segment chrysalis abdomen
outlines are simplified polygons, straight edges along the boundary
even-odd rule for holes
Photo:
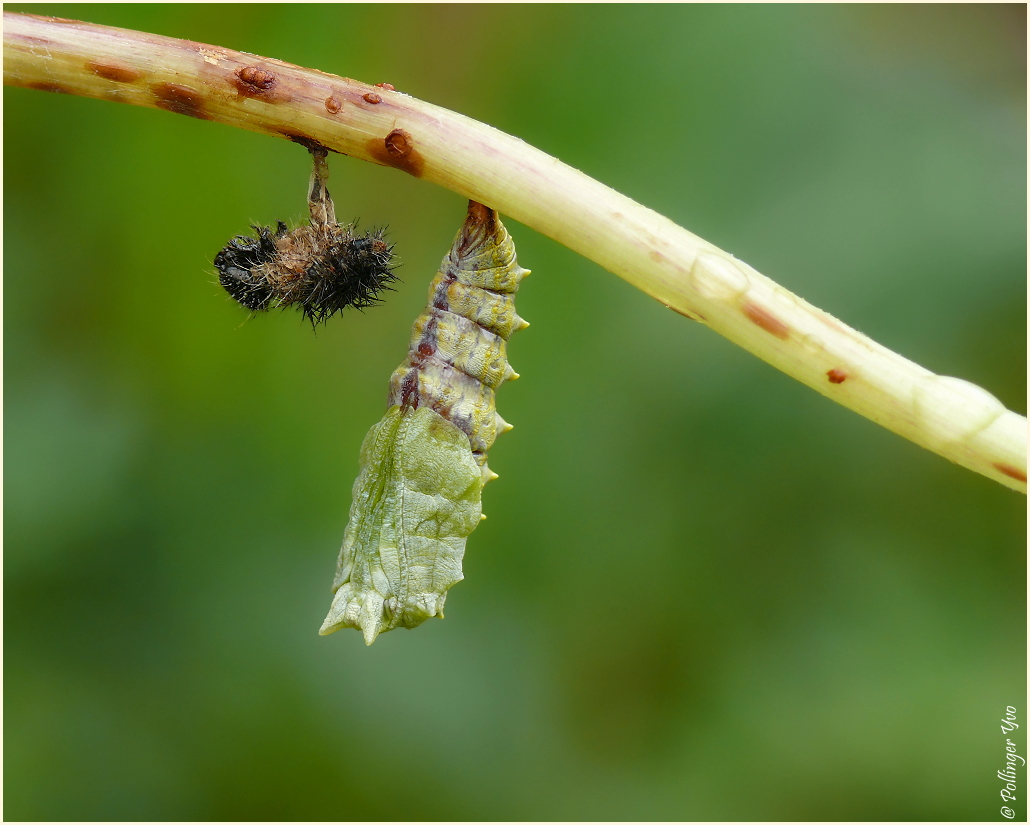
[[[320,632],[322,636],[347,626],[361,629],[368,645],[381,633],[396,627],[414,627],[433,616],[442,616],[447,590],[462,578],[461,565],[466,539],[480,519],[482,486],[495,476],[486,466],[486,454],[498,434],[511,428],[496,414],[494,390],[504,381],[518,377],[507,363],[506,342],[513,331],[529,326],[514,311],[514,294],[527,271],[517,265],[514,246],[495,211],[471,201],[466,220],[431,286],[429,304],[414,324],[408,357],[391,377],[388,412],[366,437],[334,584],[335,600]]]
[[[468,435],[475,458],[483,469],[484,482],[493,477],[486,465],[486,455],[496,436],[512,428],[496,412],[494,391],[501,383],[518,377],[507,362],[506,343],[512,333],[529,325],[515,313],[514,295],[522,278],[530,272],[518,266],[514,246],[495,211],[471,201],[467,219],[430,287],[429,304],[415,322],[408,358],[391,376],[388,404],[406,407],[429,406]]]

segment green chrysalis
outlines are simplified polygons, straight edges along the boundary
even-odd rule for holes
[[[514,312],[514,294],[527,271],[518,266],[513,243],[494,211],[471,201],[466,220],[430,288],[429,303],[414,325],[408,357],[391,378],[388,412],[366,437],[361,450],[361,470],[353,489],[353,498],[334,583],[335,599],[320,632],[324,636],[343,627],[360,628],[369,646],[379,634],[397,627],[415,627],[431,616],[442,616],[447,589],[462,579],[461,564],[466,539],[481,519],[481,490],[495,476],[486,465],[487,452],[498,434],[512,428],[495,413],[494,390],[503,382],[518,377],[506,361],[506,342],[513,331],[529,326]]]

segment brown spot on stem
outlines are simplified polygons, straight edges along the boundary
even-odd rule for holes
[[[414,141],[409,133],[401,129],[394,129],[381,141],[373,139],[368,142],[368,149],[373,158],[381,163],[400,169],[416,177],[421,175],[424,164],[424,160],[421,155],[414,147]]]
[[[842,384],[849,376],[847,372],[838,368],[833,368],[826,373],[829,381],[834,384]]]
[[[131,83],[137,81],[143,76],[142,72],[124,64],[113,62],[104,62],[97,60],[91,60],[86,63],[86,68],[94,74],[105,79],[121,83]]]
[[[381,88],[387,91],[394,91],[395,87],[389,83],[377,83],[379,84],[374,84],[377,88]]]
[[[661,262],[665,260],[665,256],[660,252],[656,250],[649,250],[649,257],[653,260],[657,262]]]
[[[753,303],[748,302],[743,304],[742,309],[745,315],[754,323],[764,330],[777,337],[786,340],[789,336],[789,327],[782,321],[765,308]]]
[[[274,74],[255,66],[248,66],[235,70],[233,83],[240,95],[257,96],[268,92],[277,84],[277,79]]]
[[[1026,483],[1027,479],[1026,473],[1012,466],[1002,463],[994,463],[993,466],[1002,473],[1021,482]]]
[[[382,102],[382,98],[379,94],[373,93],[367,93],[362,96],[362,99],[368,103],[373,105],[378,104]]]
[[[181,85],[168,83],[160,83],[151,85],[151,90],[157,99],[157,106],[164,110],[201,119],[209,119],[203,109],[203,101],[200,93],[189,87]]]
[[[36,82],[27,84],[26,88],[42,91],[65,94],[71,94],[72,92],[59,84],[51,82]]]
[[[334,96],[331,96],[325,100],[324,104],[327,111],[332,114],[335,114],[341,111],[343,105],[341,100]]]

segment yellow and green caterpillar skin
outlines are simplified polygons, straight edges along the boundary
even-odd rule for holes
[[[320,632],[322,636],[344,627],[360,628],[368,645],[381,633],[397,627],[415,627],[431,616],[442,616],[447,589],[462,579],[461,564],[466,539],[481,519],[481,490],[495,476],[486,465],[487,453],[497,435],[512,428],[495,412],[495,391],[501,383],[518,377],[506,360],[506,343],[512,332],[529,325],[514,312],[514,294],[527,271],[518,266],[513,243],[494,210],[471,201],[466,220],[430,287],[429,304],[414,324],[408,357],[391,378],[387,414],[366,436],[334,585],[335,600]]]

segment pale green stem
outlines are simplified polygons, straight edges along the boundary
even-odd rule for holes
[[[4,84],[87,96],[172,111],[293,140],[401,170],[499,210],[589,258],[680,313],[702,323],[820,393],[928,449],[1014,489],[1026,492],[1026,418],[1010,411],[986,391],[961,379],[936,375],[880,345],[784,289],[740,261],[661,216],[519,140],[473,120],[397,92],[270,59],[198,43],[74,21],[4,13]]]

